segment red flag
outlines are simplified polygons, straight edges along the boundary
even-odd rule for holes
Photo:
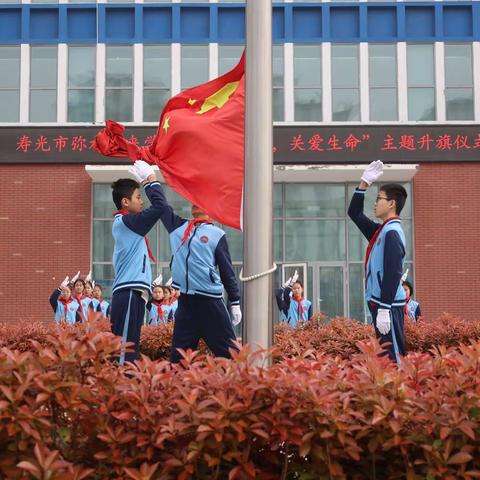
[[[153,164],[157,164],[170,187],[193,204],[199,207],[220,223],[240,229],[244,166],[244,98],[245,94],[244,75],[244,54],[238,64],[229,72],[218,78],[187,90],[170,99],[163,110],[155,137],[150,147],[140,147],[126,140],[123,135],[125,127],[108,119],[105,129],[98,133],[92,147],[103,155],[115,157],[128,157],[133,160],[141,159]]]

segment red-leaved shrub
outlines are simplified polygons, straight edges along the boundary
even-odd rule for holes
[[[267,479],[471,479],[480,477],[480,343],[449,349],[443,347],[429,353],[411,353],[399,367],[378,356],[380,348],[374,339],[357,343],[358,352],[348,359],[311,351],[295,357],[280,359],[267,369],[255,366],[263,353],[249,354],[246,347],[231,361],[188,352],[181,366],[172,366],[168,361],[152,361],[145,357],[135,365],[120,368],[110,361],[120,348],[119,340],[94,322],[78,327],[58,328],[41,343],[32,340],[30,351],[22,352],[5,347],[0,348],[0,478],[90,479]]]

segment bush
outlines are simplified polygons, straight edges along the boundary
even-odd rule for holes
[[[145,357],[134,366],[114,367],[110,359],[118,352],[120,340],[93,323],[80,327],[59,328],[41,344],[33,340],[31,351],[21,352],[4,347],[0,349],[0,478],[97,479],[308,479],[471,479],[480,477],[480,343],[453,349],[441,348],[431,354],[411,353],[399,368],[384,358],[378,358],[379,346],[375,341],[358,342],[358,352],[350,360],[314,352],[279,361],[267,369],[254,367],[261,354],[248,354],[246,347],[231,361],[187,353],[182,366],[173,366],[168,362],[154,362]]]

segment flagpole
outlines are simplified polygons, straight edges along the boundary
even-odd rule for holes
[[[243,277],[250,277],[266,272],[272,268],[272,210],[273,176],[272,141],[273,130],[272,119],[272,7],[271,0],[246,0],[246,84],[245,115],[245,169],[243,213],[244,251]],[[272,342],[272,288],[271,273],[246,282],[244,286],[244,295],[245,341],[255,349],[257,345],[268,349]]]

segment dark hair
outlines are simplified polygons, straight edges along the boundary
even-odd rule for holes
[[[122,207],[122,199],[126,198],[130,200],[135,190],[136,189],[140,188],[139,183],[132,179],[124,178],[125,179],[120,179],[111,184],[113,201],[119,211]]]
[[[93,286],[91,282],[89,281],[84,281],[84,285],[86,288],[87,284],[90,285],[90,286],[93,290]]]
[[[409,288],[410,292],[410,296],[413,296],[413,287],[412,283],[406,280],[407,281],[404,281],[402,285],[407,286]]]
[[[385,192],[388,200],[394,200],[396,205],[396,213],[398,216],[401,212],[405,204],[408,195],[405,189],[402,185],[398,184],[387,184],[380,187],[380,191]]]
[[[295,281],[292,285],[293,288],[293,285],[298,284],[300,285],[303,290],[304,288],[304,287],[301,281],[297,280],[298,281]]]
[[[83,279],[79,278],[76,280],[74,280],[76,281],[72,283],[72,287],[75,287],[76,283],[81,282],[84,288],[85,286],[85,281]]]
[[[103,291],[103,289],[101,285],[97,283],[96,282],[95,287],[97,287],[101,290]]]

